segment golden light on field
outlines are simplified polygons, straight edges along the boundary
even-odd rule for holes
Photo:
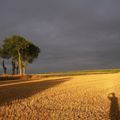
[[[43,120],[47,119],[48,120],[111,120],[113,116],[115,120],[116,116],[114,115],[113,108],[111,108],[111,103],[114,107],[114,103],[112,103],[112,98],[117,100],[118,98],[118,103],[119,105],[120,95],[120,73],[116,73],[114,74],[104,74],[72,76],[65,76],[59,77],[61,76],[55,77],[41,78],[41,79],[30,83],[28,82],[27,84],[21,83],[8,86],[8,83],[7,86],[7,90],[4,90],[5,85],[3,88],[0,88],[2,92],[3,98],[0,97],[0,101],[4,99],[6,102],[7,100],[5,99],[10,99],[11,101],[11,97],[15,97],[9,104],[9,105],[3,103],[0,107],[0,119],[10,120],[15,119],[23,120],[27,120],[31,119],[34,120],[38,119]],[[108,95],[111,98],[111,99],[108,99]],[[118,108],[116,107],[117,110],[119,107],[118,105]],[[110,111],[110,109],[113,109],[113,110]]]

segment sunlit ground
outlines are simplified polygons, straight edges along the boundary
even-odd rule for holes
[[[120,73],[113,73],[109,74],[104,74],[88,75],[72,76],[52,77],[44,78],[33,80],[30,82],[28,81],[24,83],[25,82],[20,82],[16,84],[16,80],[14,83],[12,82],[1,84],[0,89],[0,120],[55,120],[120,120],[119,115],[120,90]]]

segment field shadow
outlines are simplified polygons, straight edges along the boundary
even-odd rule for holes
[[[110,109],[109,114],[110,120],[120,120],[120,111],[119,106],[118,99],[115,94],[116,93],[110,93],[109,95],[108,93],[108,98],[110,101]]]
[[[55,86],[67,81],[71,79],[67,77],[65,78],[50,80],[48,80],[36,82],[30,83],[24,83],[10,86],[8,85],[9,86],[0,87],[0,106],[7,105],[11,104],[12,101],[26,98],[31,96],[39,92],[41,92],[49,88],[55,87]]]

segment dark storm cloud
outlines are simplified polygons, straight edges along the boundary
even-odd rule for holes
[[[7,36],[14,34],[22,35],[27,38],[34,42],[42,48],[42,52],[38,60],[35,61],[35,64],[28,68],[30,72],[52,71],[56,71],[75,70],[84,69],[115,68],[120,66],[120,46],[120,12],[119,14],[120,8],[120,1],[118,0],[59,0],[0,0],[0,31],[1,41]]]

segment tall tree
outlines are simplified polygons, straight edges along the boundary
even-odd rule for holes
[[[4,40],[3,48],[8,51],[8,54],[13,58],[11,59],[17,58],[19,63],[19,67],[20,75],[22,75],[22,56],[21,58],[22,54],[22,50],[27,47],[27,46],[29,42],[26,40],[24,39],[26,38],[22,38],[24,37],[14,35],[14,36],[7,38]]]
[[[29,45],[24,49],[23,50],[22,58],[23,60],[23,71],[24,75],[26,72],[26,68],[28,63],[33,63],[34,59],[36,59],[38,56],[40,52],[40,48],[33,44],[34,43],[29,43]]]
[[[34,44],[27,40],[23,37],[14,35],[15,36],[10,37],[5,39],[3,44],[2,47],[2,49],[3,47],[6,52],[7,50],[7,54],[13,59],[17,61],[18,61],[20,75],[24,74],[23,73],[24,67],[26,70],[26,63],[32,63],[33,60],[38,57],[38,56],[40,52],[40,48],[34,45]]]
[[[0,57],[4,60],[2,61],[2,65],[4,72],[5,75],[7,72],[7,67],[6,67],[4,59],[9,59],[11,57],[8,53],[7,50],[2,47],[0,49]]]

